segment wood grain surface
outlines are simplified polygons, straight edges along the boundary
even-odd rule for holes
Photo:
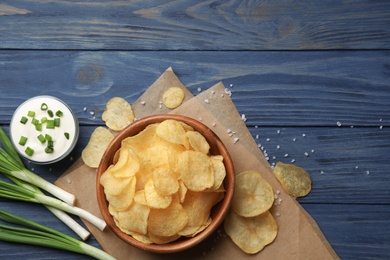
[[[79,141],[73,153],[62,161],[50,166],[35,165],[26,162],[27,167],[53,182],[79,157],[95,127],[103,124],[101,116],[107,101],[114,96],[120,96],[132,103],[170,66],[182,82],[195,95],[221,81],[232,94],[232,99],[261,150],[271,165],[279,161],[300,165],[308,171],[313,181],[313,190],[309,195],[298,200],[316,221],[341,259],[390,259],[390,176],[389,172],[390,148],[390,2],[361,0],[329,1],[237,1],[103,1],[0,0],[0,125],[8,132],[12,115],[17,106],[29,97],[44,94],[56,96],[68,103],[79,119],[81,128]],[[83,256],[51,249],[0,242],[0,259],[89,259]],[[32,219],[73,235],[64,225],[41,206],[0,199],[0,208]],[[93,236],[87,243],[99,246]]]

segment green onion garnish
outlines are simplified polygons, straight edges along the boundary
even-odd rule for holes
[[[41,109],[42,111],[46,111],[48,108],[47,104],[46,103],[42,103],[41,105]]]
[[[46,141],[45,137],[41,134],[38,136],[37,137],[38,139],[42,144],[46,142]]]
[[[59,127],[60,125],[60,118],[55,118],[54,121],[54,125],[55,127]]]
[[[28,120],[28,118],[24,116],[23,116],[20,121],[22,124],[26,124],[26,123]]]
[[[21,136],[19,142],[20,145],[24,146],[26,143],[28,139],[27,137],[23,136]]]
[[[47,112],[50,117],[53,117],[54,115],[52,110],[48,110]]]
[[[67,140],[69,140],[69,136],[70,136],[68,132],[65,132],[64,135]]]
[[[41,121],[42,124],[46,122],[47,121],[47,117],[43,117],[42,116]]]
[[[56,113],[56,116],[61,117],[63,114],[64,113],[60,110],[59,109]]]
[[[55,125],[54,120],[47,120],[46,124],[46,128],[49,129],[54,129]]]
[[[35,125],[37,125],[40,121],[38,119],[34,118],[32,120],[32,124]]]
[[[41,131],[42,129],[42,124],[41,123],[37,123],[35,126],[35,128],[37,131]]]
[[[35,112],[33,111],[28,111],[28,114],[26,114],[30,117],[34,117],[35,116]]]
[[[54,148],[52,147],[46,147],[45,150],[46,153],[53,153],[54,152]]]
[[[32,156],[34,154],[34,150],[30,147],[28,147],[25,149],[25,153],[29,156]]]
[[[47,135],[46,133],[45,138],[47,141],[52,141],[52,136],[48,134]]]

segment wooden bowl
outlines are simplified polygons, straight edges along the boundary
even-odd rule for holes
[[[157,253],[173,253],[182,251],[190,248],[198,244],[204,240],[210,235],[215,232],[223,221],[230,207],[234,190],[234,170],[231,158],[225,146],[215,133],[205,125],[194,119],[180,115],[160,114],[146,117],[136,121],[120,132],[109,145],[104,154],[98,168],[96,185],[98,202],[100,210],[104,219],[109,227],[120,239],[129,244],[145,251]],[[174,119],[186,123],[202,134],[210,144],[210,155],[222,155],[224,159],[223,161],[226,169],[226,176],[224,182],[224,186],[226,191],[223,200],[216,204],[211,211],[212,222],[204,231],[191,238],[183,237],[173,242],[166,244],[146,244],[138,241],[120,230],[116,225],[108,210],[108,203],[105,196],[103,187],[100,183],[100,177],[112,162],[115,152],[121,147],[121,141],[127,137],[136,135],[148,125],[161,122],[168,119]]]

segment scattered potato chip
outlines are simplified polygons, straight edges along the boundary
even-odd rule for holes
[[[253,217],[248,218],[240,216],[233,211],[230,211],[224,222],[224,227],[227,234],[237,246],[247,254],[255,254],[262,250],[265,246],[273,242],[277,235],[278,229],[277,223],[271,214],[267,211],[260,215]]]
[[[188,131],[184,134],[188,138],[190,146],[196,151],[198,151],[207,154],[209,153],[210,146],[209,144],[203,135],[196,131]]]
[[[210,159],[206,154],[200,152],[188,150],[182,153],[178,159],[178,168],[181,173],[181,178],[188,189],[195,191],[203,191],[208,188],[212,187],[214,183],[214,168],[212,163]]]
[[[102,115],[102,119],[106,124],[109,129],[116,131],[121,131],[127,126],[134,122],[134,114],[131,105],[124,99],[120,97],[113,97],[107,102],[105,110]]]
[[[176,240],[181,237],[181,236],[177,234],[170,236],[158,236],[152,233],[149,233],[149,237],[152,242],[152,243],[159,244],[164,244],[172,242]]]
[[[236,175],[235,188],[235,193],[233,197],[232,204],[232,209],[239,215],[245,217],[251,217],[259,215],[265,212],[270,209],[273,204],[274,200],[274,195],[272,187],[268,183],[261,175],[258,171],[245,171]]]
[[[181,88],[177,87],[169,87],[163,94],[162,101],[165,106],[170,109],[172,109],[176,108],[181,105],[181,104],[183,101],[185,96],[184,92]]]
[[[274,174],[288,194],[293,196],[298,197],[306,196],[311,190],[311,179],[308,173],[302,168],[298,166],[291,164],[285,164],[281,162],[277,162],[274,169]]]
[[[83,150],[82,152],[82,156],[81,156],[84,163],[88,166],[92,168],[97,168],[99,165],[101,159],[107,147],[114,137],[112,133],[106,128],[102,127],[97,127],[93,132],[87,145]]]

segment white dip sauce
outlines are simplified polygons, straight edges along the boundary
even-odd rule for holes
[[[48,96],[37,96],[26,101],[19,106],[15,112],[11,121],[10,130],[11,139],[20,155],[36,163],[50,163],[55,162],[63,158],[73,150],[78,138],[78,121],[77,119],[69,107],[62,101],[54,97]],[[35,118],[41,122],[41,118],[45,117],[49,120],[53,120],[55,118],[60,118],[60,126],[57,126],[52,129],[46,128],[46,123],[42,123],[42,130],[38,131],[32,121],[33,117],[28,116],[29,111],[35,112]],[[54,151],[51,153],[44,152],[49,142],[41,143],[37,137],[41,134],[45,137],[46,133],[52,137]],[[25,151],[27,147],[33,148],[34,152],[32,156],[27,155]],[[20,145],[19,141],[22,136],[27,137],[27,141],[25,145]],[[29,120],[24,124],[20,122],[22,117],[25,117]],[[47,110],[41,110],[42,103],[47,105]],[[49,109],[54,113],[53,118],[48,115]],[[60,116],[55,115],[58,110],[64,113]],[[65,133],[69,133],[69,139],[66,138]]]

